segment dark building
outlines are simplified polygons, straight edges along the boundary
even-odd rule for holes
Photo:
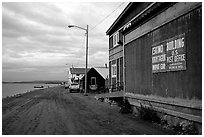
[[[94,67],[96,68],[91,68],[87,73],[87,87],[89,92],[93,91],[97,91],[104,90],[106,86],[106,82],[108,79],[108,72],[109,72],[107,67]],[[81,86],[84,90],[85,88],[85,76],[83,76],[80,81],[81,81]]]
[[[165,115],[166,120],[170,123],[169,117],[176,117],[185,120],[189,120],[195,122],[199,128],[202,123],[202,3],[186,2],[188,3],[167,3],[148,2],[144,3],[129,3],[125,9],[111,26],[106,33],[109,37],[109,56],[110,66],[116,65],[116,70],[121,67],[118,62],[122,57],[124,64],[123,68],[124,72],[123,78],[124,86],[124,95],[134,107],[141,107],[141,104]],[[118,72],[116,71],[116,80],[113,79],[114,68],[110,67],[110,78],[112,78],[111,84],[112,84],[119,79]],[[113,46],[114,36],[119,32],[119,46]],[[178,124],[178,120],[174,120],[174,124]]]

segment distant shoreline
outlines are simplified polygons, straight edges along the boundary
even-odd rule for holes
[[[13,98],[20,97],[23,95],[28,94],[32,92],[43,90],[50,88],[54,88],[52,87],[45,87],[43,88],[36,88],[29,90],[26,91],[21,93],[18,93],[4,97],[2,97],[2,100],[9,99]],[[24,83],[19,83],[22,84]],[[10,84],[11,84],[11,83],[10,82]]]
[[[60,84],[64,82],[65,81],[27,81],[13,82],[8,82],[4,81],[1,83],[6,84],[24,84],[28,83],[37,84]]]
[[[13,95],[7,96],[2,98],[2,100],[14,98],[21,97],[21,96],[35,91],[40,90],[45,90],[43,89],[32,89],[34,90],[30,90],[23,93],[18,93]]]
[[[38,83],[32,82],[34,83],[28,82],[5,82],[7,83],[3,82],[5,83],[1,82],[3,83],[2,86],[2,98],[10,97],[11,96],[15,96],[16,94],[20,94],[36,90],[40,90],[48,88],[53,87],[59,86],[59,84],[53,83],[49,84],[51,83]],[[43,88],[34,88],[36,87],[40,87],[43,86]]]

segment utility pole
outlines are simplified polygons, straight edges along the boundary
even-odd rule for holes
[[[69,28],[75,27],[86,31],[86,61],[85,74],[85,90],[84,95],[87,96],[88,95],[87,92],[87,72],[88,58],[88,26],[87,24],[87,28],[83,28],[75,25],[68,25],[68,29]]]
[[[87,71],[88,57],[88,26],[87,24],[86,35],[86,62],[85,75],[85,90],[84,95],[87,96]]]

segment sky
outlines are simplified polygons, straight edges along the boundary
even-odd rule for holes
[[[106,62],[108,65],[108,36],[105,34],[108,29],[124,9],[128,3],[116,2],[107,2],[103,3],[99,2],[92,3],[82,2],[73,3],[69,2],[65,3],[61,2],[57,3],[51,2],[3,2],[2,5],[2,81],[21,81],[44,80],[66,80],[67,78],[68,69],[73,65],[75,67],[85,67],[85,48],[86,40],[85,31],[75,28],[68,28],[67,25],[76,25],[85,28],[89,24],[89,39],[88,62],[88,67],[104,66]],[[115,10],[118,6],[119,8]]]

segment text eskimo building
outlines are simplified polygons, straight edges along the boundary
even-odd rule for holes
[[[185,3],[151,3],[147,2],[145,3],[129,3],[124,10],[108,30],[106,33],[110,36],[110,41],[113,34],[121,33],[123,49],[123,60],[124,64],[123,68],[124,72],[124,90],[125,96],[133,106],[139,107],[142,105],[153,109],[166,115],[192,121],[198,124],[202,124],[202,3],[195,3],[191,2]]]

